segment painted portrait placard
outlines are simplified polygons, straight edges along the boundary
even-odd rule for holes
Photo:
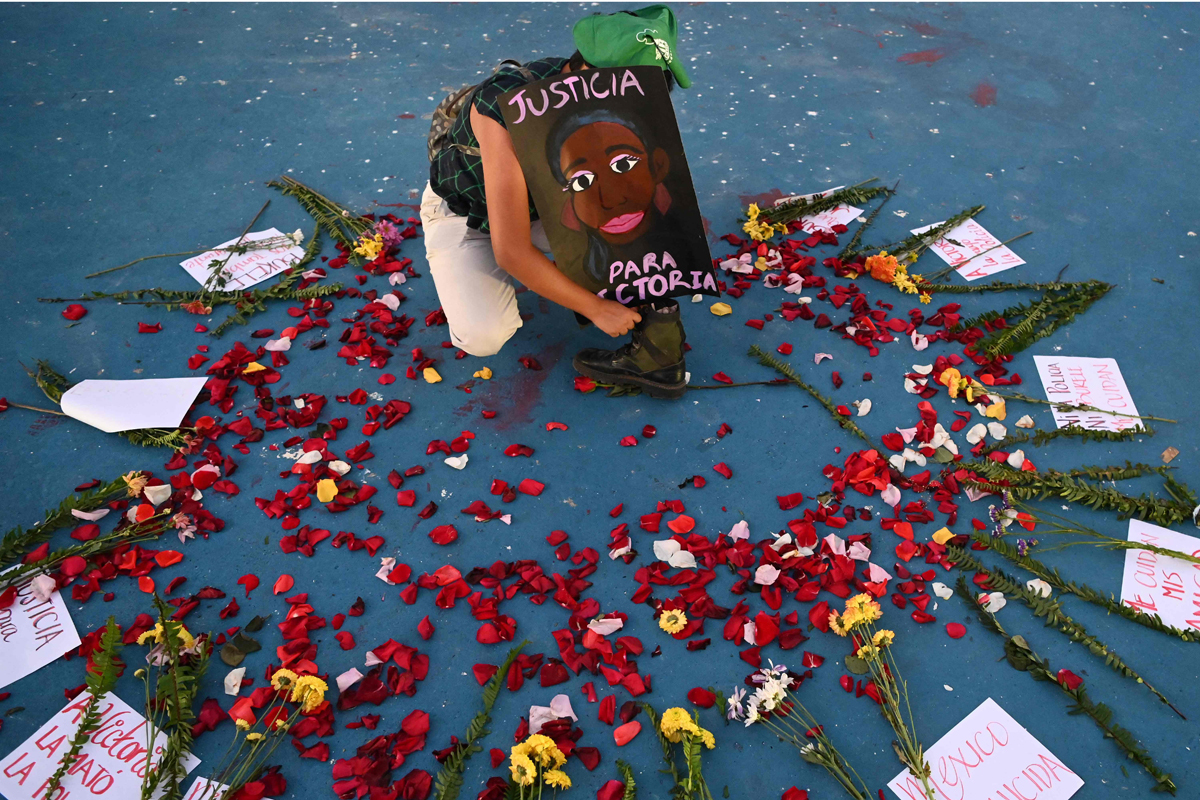
[[[719,295],[702,220],[664,76],[657,66],[587,69],[528,84],[501,96],[502,111],[533,201],[544,226],[557,265],[570,279],[601,296],[632,307],[665,298],[697,294]]]

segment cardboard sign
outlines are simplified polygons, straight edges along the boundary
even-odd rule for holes
[[[1120,598],[1123,604],[1133,607],[1145,613],[1158,615],[1165,624],[1184,630],[1200,630],[1200,565],[1144,550],[1126,550]],[[1128,541],[1153,545],[1200,557],[1200,539],[1132,518],[1129,524]]]
[[[515,89],[501,96],[501,109],[532,198],[552,248],[557,267],[574,282],[603,297],[632,307],[679,295],[719,294],[703,224],[665,80],[658,66],[592,69],[575,74],[558,75]]]
[[[33,593],[30,582],[18,586],[16,598],[12,605],[0,611],[0,690],[50,663],[80,645],[80,638],[59,591],[54,591],[46,601],[40,601]]]
[[[235,238],[218,245],[216,250],[211,250],[181,262],[182,267],[203,286],[208,285],[214,268],[213,262],[225,262],[221,269],[226,281],[223,287],[214,287],[226,291],[236,291],[251,287],[287,269],[302,259],[305,252],[303,247],[285,244],[269,249],[253,250],[240,254],[220,250],[238,244],[239,239]],[[272,228],[263,231],[247,233],[241,243],[285,236],[278,229]]]
[[[62,395],[59,405],[65,414],[108,433],[147,428],[177,428],[207,381],[206,377],[181,378],[124,380],[85,380],[75,385]]]
[[[834,225],[846,225],[858,218],[863,210],[842,203],[833,208],[814,215],[801,217],[799,221],[801,229],[810,234],[819,232],[832,233]],[[777,206],[800,199],[809,201],[816,197],[824,197],[845,187],[839,186],[822,192],[804,195],[795,195],[777,200],[773,205]]]
[[[1006,246],[997,247],[1001,242],[972,218],[950,230],[930,247],[948,264],[954,266],[963,265],[956,271],[969,282],[1027,263]],[[912,230],[912,234],[920,234],[942,223],[935,224]],[[977,255],[985,251],[990,251],[983,255]]]
[[[167,737],[159,732],[153,743],[153,753],[147,751],[147,722],[140,714],[114,694],[105,695],[100,704],[100,723],[62,780],[58,791],[53,798],[45,798],[46,784],[57,769],[61,758],[70,749],[70,743],[90,698],[89,694],[81,693],[0,762],[0,793],[8,800],[65,800],[71,798],[100,797],[122,800],[140,797],[142,780],[151,766],[157,764],[166,747]],[[189,753],[182,762],[188,773],[201,762]]]
[[[1136,415],[1138,412],[1115,360],[1110,358],[1063,357],[1054,356],[1033,356],[1047,398],[1050,402],[1090,406],[1106,410]],[[1059,428],[1074,424],[1090,430],[1103,430],[1118,431],[1143,428],[1141,421],[1133,417],[1098,412],[1078,411],[1060,411],[1054,408],[1053,415]]]
[[[1030,800],[1067,800],[1085,783],[996,703],[989,698],[925,752],[937,800]],[[887,785],[900,800],[926,800],[920,782],[905,769]]]

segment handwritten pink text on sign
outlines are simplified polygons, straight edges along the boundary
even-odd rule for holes
[[[1052,410],[1058,428],[1075,425],[1091,430],[1119,431],[1142,428],[1142,422],[1134,417],[1138,412],[1115,359],[1077,357],[1033,356],[1047,399],[1052,402],[1080,406],[1090,406],[1104,411]]]
[[[147,721],[131,707],[115,695],[109,694],[100,702],[100,723],[70,767],[53,797],[47,797],[47,786],[79,725],[90,695],[84,693],[79,695],[0,762],[0,793],[8,800],[65,800],[74,795],[120,799],[139,797],[142,779],[152,763],[157,763],[165,747],[166,738],[160,734],[154,739],[152,754],[147,748]],[[190,772],[200,761],[189,754],[184,761],[185,768]]]
[[[1006,246],[997,246],[1002,243],[974,219],[970,219],[952,229],[930,247],[949,265],[958,267],[957,272],[968,281],[976,280],[1027,263]],[[911,230],[912,234],[920,234],[942,223]]]
[[[1032,800],[1067,800],[1083,785],[1083,781],[996,703],[989,698],[925,752],[937,800]],[[919,780],[904,770],[887,785],[900,800],[923,800],[925,796]]]
[[[1200,630],[1200,565],[1145,550],[1126,550],[1121,593],[1121,602],[1148,614],[1158,615],[1167,625],[1184,630]],[[1172,550],[1200,557],[1200,539],[1138,520],[1130,519],[1128,540]]]

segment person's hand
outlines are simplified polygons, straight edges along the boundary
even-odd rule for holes
[[[600,299],[595,311],[589,317],[598,328],[614,338],[622,336],[629,332],[637,322],[641,322],[641,316],[637,311],[610,300]]]

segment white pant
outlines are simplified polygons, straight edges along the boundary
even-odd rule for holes
[[[427,258],[438,296],[449,325],[452,344],[473,356],[488,356],[497,353],[522,325],[512,278],[497,264],[489,234],[468,228],[465,217],[452,213],[442,198],[427,185],[421,201],[421,216]],[[531,242],[544,253],[551,250],[541,222],[536,220],[531,226]]]

